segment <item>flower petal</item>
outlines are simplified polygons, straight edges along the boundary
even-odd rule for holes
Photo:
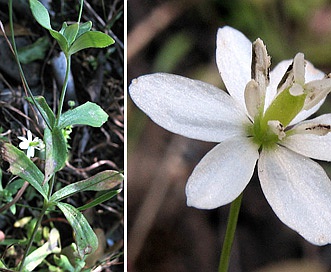
[[[245,107],[244,92],[246,85],[251,79],[252,46],[252,43],[239,31],[226,25],[225,27],[219,29],[217,35],[216,62],[221,76],[224,83],[232,97],[241,104],[244,109]]]
[[[30,130],[27,130],[27,138],[29,142],[32,142],[32,134]]]
[[[219,142],[231,137],[245,134],[245,124],[249,123],[248,119],[244,113],[231,97],[223,91],[209,84],[199,81],[175,75],[160,73],[142,76],[133,80],[129,88],[131,97],[137,106],[141,109],[155,122],[166,129],[170,131],[187,137],[206,141]]]
[[[258,163],[259,176],[262,188],[266,198],[274,211],[281,221],[291,228],[296,231],[307,240],[316,245],[323,245],[331,242],[331,207],[330,203],[331,191],[331,182],[323,169],[318,163],[280,146],[273,150],[263,150]]]
[[[23,150],[28,149],[29,145],[29,141],[23,137],[17,137],[23,142],[19,143],[19,148]]]
[[[33,158],[35,153],[35,148],[30,146],[27,148],[27,154],[26,154],[28,158]]]
[[[316,133],[296,133],[289,136],[285,138],[282,144],[292,150],[300,154],[311,158],[320,160],[331,161],[331,134],[330,132],[325,135],[320,135]],[[301,129],[300,127],[314,126],[322,125],[327,126],[331,126],[331,114],[325,114],[313,119],[302,122],[295,126],[291,130]]]
[[[212,209],[232,202],[244,189],[250,180],[254,170],[255,164],[258,158],[258,147],[247,138],[241,137],[237,137],[230,140],[226,140],[215,147],[208,153],[205,156],[195,168],[186,185],[187,205],[202,209]]]

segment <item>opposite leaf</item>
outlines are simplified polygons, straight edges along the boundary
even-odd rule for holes
[[[55,116],[53,112],[47,103],[44,97],[42,96],[37,96],[35,97],[34,97],[39,106],[40,106],[39,109],[42,113],[42,114],[46,119],[46,120],[51,127],[53,127],[55,123]],[[31,103],[33,104],[33,100],[29,97],[26,99]]]
[[[8,162],[10,166],[9,171],[14,175],[16,175],[27,181],[46,199],[48,199],[47,194],[48,186],[43,187],[42,184],[44,179],[44,175],[39,169],[26,155],[26,154],[11,144],[7,143],[0,142],[0,146],[1,154],[2,159]]]
[[[76,208],[69,204],[60,202],[56,204],[61,210],[72,227],[74,231],[75,235],[75,239],[77,247],[79,258],[83,259],[85,255],[89,254],[95,251],[98,247],[98,241],[97,237],[93,231],[91,227],[82,213],[77,210]]]
[[[59,190],[53,194],[50,200],[56,202],[68,197],[76,193],[84,191],[96,191],[109,190],[115,187],[120,184],[123,180],[123,175],[116,171],[111,170],[107,170],[97,174],[94,176],[89,178],[69,185]]]
[[[77,38],[86,32],[90,31],[92,27],[92,23],[91,21],[87,21],[87,22],[80,24],[79,27],[78,33],[76,38]]]
[[[30,8],[34,17],[39,24],[45,28],[49,30],[52,29],[50,22],[50,19],[49,14],[46,8],[37,0],[30,0]]]
[[[81,50],[88,48],[103,48],[108,46],[114,43],[115,41],[108,35],[102,32],[96,31],[88,31],[78,37],[70,48],[69,50],[69,54],[71,55]]]
[[[67,41],[70,48],[71,45],[75,40],[78,33],[79,28],[79,24],[77,23],[75,23],[66,27],[65,28],[63,34]]]
[[[46,126],[44,133],[44,141],[46,146],[46,150],[45,173],[45,179],[43,182],[44,185],[50,178],[56,172],[63,168],[67,159],[67,154],[68,154],[66,142],[63,135],[62,130],[55,126],[51,132]]]
[[[88,125],[94,127],[101,127],[103,123],[107,121],[108,117],[107,113],[99,106],[97,104],[90,102],[86,102],[86,103],[66,112],[60,117],[59,126],[62,129],[68,126],[75,125]]]
[[[36,267],[42,263],[47,256],[53,253],[57,254],[61,252],[61,248],[58,246],[58,242],[60,238],[60,235],[58,230],[54,228],[50,231],[49,237],[47,242],[40,247],[36,249],[31,253],[28,255],[25,261],[25,266],[23,271],[33,271]]]

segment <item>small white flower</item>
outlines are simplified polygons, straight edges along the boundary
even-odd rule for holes
[[[312,243],[318,245],[323,245],[331,242],[331,182],[322,167],[310,158],[331,162],[331,114],[326,114],[311,120],[302,121],[317,111],[331,89],[331,80],[305,60],[303,54],[297,54],[293,60],[282,61],[274,68],[269,77],[270,60],[263,42],[259,39],[252,44],[242,33],[230,27],[225,27],[218,30],[217,39],[216,61],[220,73],[230,95],[209,84],[175,75],[160,73],[143,76],[133,80],[129,88],[132,99],[150,118],[161,126],[175,133],[195,139],[219,143],[198,164],[189,179],[186,188],[187,204],[196,208],[211,209],[230,203],[240,195],[252,177],[256,163],[261,186],[267,200],[278,217],[286,224]]]
[[[28,130],[27,133],[27,138],[26,138],[22,136],[18,136],[18,138],[22,141],[19,145],[19,148],[23,150],[27,150],[26,154],[28,158],[33,158],[35,153],[35,149],[41,150],[39,149],[44,149],[45,146],[42,140],[41,140],[37,137],[36,136],[33,140],[32,138],[32,134],[30,130]]]

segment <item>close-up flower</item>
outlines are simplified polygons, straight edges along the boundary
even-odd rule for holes
[[[21,141],[20,145],[19,143],[19,148],[23,150],[26,150],[26,154],[28,158],[33,158],[35,154],[35,149],[40,150],[44,148],[44,144],[43,141],[38,138],[39,137],[32,138],[32,134],[30,130],[27,130],[27,138],[26,138],[23,136],[18,136],[18,140],[19,138]]]
[[[242,33],[230,27],[223,27],[218,30],[217,36],[216,61],[220,74],[228,93],[210,84],[176,75],[163,73],[145,75],[133,80],[129,88],[130,95],[135,104],[160,126],[172,132],[194,139],[218,143],[198,164],[189,178],[186,187],[187,205],[202,209],[213,209],[231,203],[242,193],[252,177],[256,164],[262,190],[268,202],[280,220],[313,244],[320,245],[331,243],[331,182],[325,171],[315,160],[331,161],[331,114],[325,114],[309,120],[304,120],[319,110],[331,88],[331,79],[318,70],[299,53],[291,60],[282,61],[269,73],[271,60],[262,41],[258,39],[252,44]]]

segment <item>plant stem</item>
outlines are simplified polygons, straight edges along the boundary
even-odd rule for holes
[[[227,226],[226,232],[225,236],[219,265],[218,272],[227,272],[228,270],[231,252],[232,247],[235,233],[238,219],[238,217],[241,205],[242,198],[242,194],[240,194],[231,204],[230,209]]]
[[[71,57],[72,56],[68,55],[66,57],[67,62],[66,65],[66,70],[65,79],[62,87],[61,94],[59,102],[58,110],[57,114],[56,123],[56,127],[59,123],[59,120],[61,115],[64,101],[65,96],[68,83],[69,79],[70,71],[71,61]]]
[[[42,219],[48,208],[48,205],[45,200],[44,203],[41,213],[40,213],[37,221],[33,230],[33,232],[30,238],[26,249],[25,250],[23,258],[20,264],[19,269],[20,272],[23,270],[25,261],[31,248],[33,242],[36,234],[41,223]]]
[[[28,84],[26,79],[21,65],[20,62],[18,53],[15,40],[13,22],[13,17],[12,0],[9,0],[8,4],[9,8],[9,13],[10,29],[11,33],[12,45],[13,46],[9,45],[11,48],[13,52],[19,71],[22,82],[25,89],[28,93],[32,100],[35,106],[49,129],[52,130],[52,128],[49,123],[47,119],[44,115],[39,105],[36,101]],[[5,32],[4,35],[6,35]]]
[[[80,0],[80,7],[78,19],[78,23],[80,23],[82,12],[83,8],[84,0]]]
[[[56,173],[55,172],[51,178],[51,180],[49,186],[48,199],[50,199],[52,195],[53,190],[55,182],[55,177]]]

